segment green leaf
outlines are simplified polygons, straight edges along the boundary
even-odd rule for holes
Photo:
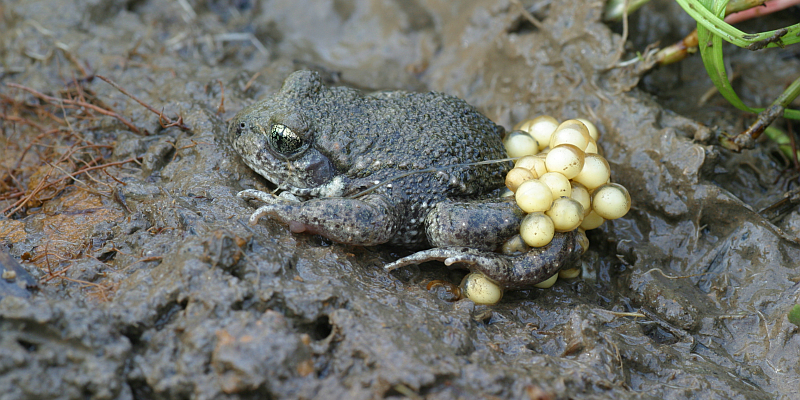
[[[800,304],[795,304],[789,312],[788,315],[788,320],[792,323],[798,326],[800,326]]]
[[[780,34],[779,30],[775,30],[753,34],[747,34],[735,28],[724,21],[724,13],[729,0],[676,0],[681,7],[694,19],[698,22],[698,32],[700,24],[714,34],[739,47],[746,48],[758,42],[767,41]],[[772,42],[763,47],[769,48],[774,47],[782,47],[789,44],[800,43],[800,23],[785,28],[786,32],[781,37],[779,42]]]
[[[763,108],[752,108],[744,104],[732,87],[727,75],[722,49],[723,45],[722,38],[732,42],[731,36],[725,33],[721,37],[716,31],[709,28],[717,25],[703,23],[713,19],[735,30],[730,25],[723,21],[728,0],[676,0],[689,12],[683,3],[689,4],[692,10],[703,9],[709,16],[705,19],[697,19],[690,11],[690,15],[698,21],[697,29],[699,50],[708,75],[723,97],[740,110],[752,113],[758,113],[764,110]],[[800,77],[772,104],[780,104],[785,108],[800,92]],[[783,117],[794,119],[800,119],[800,110],[785,109]],[[740,35],[745,35],[742,31],[735,31]],[[800,24],[797,24],[798,32],[800,32]]]

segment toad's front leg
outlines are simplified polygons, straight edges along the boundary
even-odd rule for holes
[[[239,197],[247,199],[256,199],[268,203],[255,211],[248,220],[254,225],[262,216],[268,216],[288,225],[294,233],[306,232],[320,235],[340,243],[365,246],[372,246],[388,242],[397,232],[399,223],[396,214],[384,197],[378,195],[366,196],[360,199],[336,198],[320,198],[302,202],[276,198],[269,194],[252,190],[239,192]]]

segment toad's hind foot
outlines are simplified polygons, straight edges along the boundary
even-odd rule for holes
[[[508,255],[462,247],[447,247],[437,248],[421,251],[400,259],[385,266],[385,270],[392,270],[412,264],[417,264],[429,261],[441,261],[448,265],[461,264],[473,272],[480,272],[503,287],[509,289],[515,289],[527,287],[546,280],[563,268],[569,268],[577,265],[583,250],[578,241],[577,231],[556,234],[552,242],[546,246],[534,249],[518,255]]]
[[[270,193],[253,189],[248,189],[240,191],[236,196],[245,200],[258,200],[268,204],[272,204],[278,201],[277,197]]]

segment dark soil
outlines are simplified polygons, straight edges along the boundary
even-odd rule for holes
[[[800,216],[795,209],[770,222],[756,211],[781,199],[793,183],[780,175],[790,165],[768,141],[739,155],[722,150],[713,139],[719,131],[736,132],[754,120],[715,96],[700,107],[696,100],[712,86],[697,58],[643,75],[635,67],[613,68],[655,40],[674,41],[693,28],[691,20],[669,1],[658,1],[632,16],[627,52],[621,54],[621,26],[601,23],[601,1],[521,1],[544,25],[541,31],[524,17],[517,1],[357,0],[229,1],[7,0],[0,4],[0,164],[0,245],[3,282],[0,291],[0,399],[142,399],[383,398],[792,399],[800,379],[800,334],[785,316],[799,298]],[[552,289],[509,292],[497,306],[477,306],[469,301],[447,302],[425,287],[432,278],[456,282],[464,274],[434,263],[386,274],[381,268],[403,249],[347,247],[309,235],[293,235],[285,226],[266,220],[251,228],[245,221],[254,208],[234,195],[243,188],[266,188],[266,182],[244,166],[219,138],[238,109],[276,91],[285,77],[296,69],[318,69],[328,82],[365,89],[436,90],[461,97],[505,127],[538,114],[595,120],[602,134],[600,145],[613,169],[612,179],[629,188],[634,204],[628,215],[590,232],[582,279],[560,281]],[[742,71],[736,87],[747,104],[767,105],[800,71],[796,49],[751,52],[730,48],[732,63]],[[106,76],[171,120],[143,107],[95,75]],[[790,25],[794,10],[762,23]],[[115,110],[119,118],[97,110]]]

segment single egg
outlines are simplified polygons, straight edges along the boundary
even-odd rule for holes
[[[578,228],[577,241],[579,245],[580,245],[582,249],[582,253],[584,253],[588,250],[590,243],[584,229]]]
[[[592,206],[594,211],[601,217],[607,220],[620,218],[626,214],[630,209],[631,205],[631,199],[627,189],[621,185],[614,183],[609,183],[594,190],[592,197]]]
[[[537,154],[539,151],[539,145],[536,139],[523,131],[513,131],[507,135],[503,142],[506,150],[509,157],[514,158]]]
[[[538,159],[539,158],[535,155],[527,155],[529,156],[524,156],[516,160],[515,163],[514,168],[520,168],[529,169],[529,171],[534,164],[534,160]]]
[[[604,157],[596,154],[587,154],[584,159],[584,163],[582,169],[579,174],[572,178],[573,180],[582,184],[589,190],[592,190],[605,184],[610,178],[610,168],[608,163]]]
[[[487,278],[484,274],[472,272],[466,275],[460,285],[461,293],[467,298],[478,304],[492,305],[499,302],[503,295],[503,291],[501,287]]]
[[[521,130],[527,131],[527,127],[529,126],[532,121],[532,119],[527,119],[529,120],[523,120],[517,123],[513,126],[512,131]],[[522,129],[525,128],[526,128],[526,129]]]
[[[571,144],[577,147],[582,151],[584,151],[591,140],[588,130],[584,124],[580,121],[573,119],[561,123],[551,137],[549,144],[549,146],[553,149],[561,144]]]
[[[584,210],[580,203],[568,197],[561,197],[554,200],[550,209],[544,213],[551,218],[556,232],[568,232],[577,228],[583,220],[584,216]]]
[[[567,197],[571,196],[571,185],[568,178],[567,178],[562,174],[558,172],[548,172],[539,177],[539,181],[547,185],[550,189],[554,198],[565,196]]]
[[[537,178],[547,172],[545,158],[541,157],[537,155],[532,155],[523,157],[517,160],[515,164],[515,168],[523,168],[527,169]]]
[[[599,132],[594,124],[586,119],[582,118],[576,118],[576,120],[581,121],[586,127],[591,138],[595,141],[599,140]]]
[[[531,248],[525,242],[519,233],[508,239],[502,246],[500,251],[504,254],[509,255],[527,252]]]
[[[585,216],[583,221],[580,226],[581,229],[588,230],[595,229],[601,225],[606,220],[600,216],[593,210]]]
[[[539,144],[539,150],[542,150],[548,146],[550,142],[551,136],[555,131],[559,124],[557,120],[551,116],[543,115],[527,121],[519,128],[524,131],[525,131],[535,138]]]
[[[598,154],[598,147],[596,142],[594,141],[590,141],[585,150],[585,153],[588,154]]]
[[[567,179],[571,179],[577,176],[581,172],[584,167],[585,153],[577,147],[571,144],[560,144],[549,152],[546,157],[545,161],[548,172],[558,172],[564,175]]]
[[[523,168],[513,168],[507,173],[505,181],[505,185],[509,190],[514,191],[524,182],[536,178],[530,170]]]
[[[545,289],[552,287],[556,282],[558,277],[558,273],[556,273],[548,279],[539,283],[534,285],[534,286],[538,288]]]
[[[547,184],[537,179],[533,179],[522,183],[517,189],[515,196],[516,202],[521,209],[527,213],[541,211],[545,211],[549,209],[553,201],[553,193]]]
[[[541,212],[527,214],[520,223],[520,236],[526,245],[533,247],[542,247],[548,244],[552,241],[555,231],[554,224],[550,217]]]
[[[571,268],[569,269],[563,269],[559,271],[558,276],[559,278],[564,279],[572,279],[578,277],[581,273],[581,269],[579,268]]]
[[[591,212],[591,196],[588,190],[585,186],[575,181],[571,181],[572,192],[570,196],[573,200],[575,200],[583,206],[584,210],[584,217]]]

